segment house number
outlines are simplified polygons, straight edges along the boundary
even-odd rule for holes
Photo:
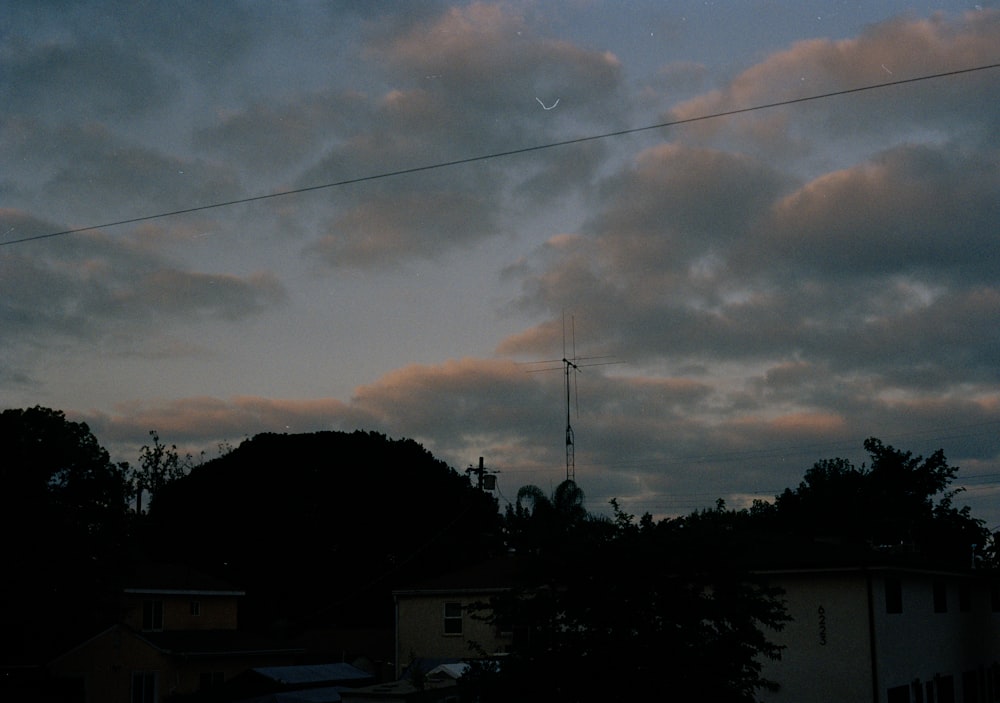
[[[821,646],[825,646],[827,642],[826,612],[823,606],[819,606],[818,610],[819,624],[819,642]]]

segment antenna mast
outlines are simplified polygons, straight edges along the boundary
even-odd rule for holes
[[[563,318],[563,356],[562,360],[564,368],[566,399],[566,429],[565,433],[566,455],[566,481],[575,481],[575,445],[574,434],[571,424],[570,399],[570,370],[579,371],[575,351],[575,319],[571,316],[571,321],[573,345],[573,360],[566,357],[565,320],[565,312]]]
[[[561,359],[551,359],[534,362],[525,362],[529,364],[552,364],[561,363],[560,367],[552,365],[528,370],[527,373],[534,373],[562,369],[564,374],[566,402],[566,423],[565,438],[566,460],[566,481],[575,481],[575,439],[571,421],[571,399],[576,395],[576,374],[581,372],[583,367],[613,364],[621,362],[609,361],[593,361],[600,359],[607,359],[607,356],[578,357],[575,350],[575,320],[571,315],[572,349],[572,356],[567,356],[566,323],[566,315],[564,311],[563,316],[563,355]],[[572,390],[570,379],[572,374],[573,379]],[[577,413],[579,408],[577,401]]]

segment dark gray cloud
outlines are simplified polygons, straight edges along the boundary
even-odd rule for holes
[[[994,74],[983,72],[387,178],[173,218],[0,247],[0,383],[10,397],[77,409],[115,447],[144,442],[150,428],[194,451],[255,432],[366,428],[417,439],[459,468],[484,455],[511,496],[522,482],[549,488],[564,475],[566,397],[563,373],[486,357],[558,358],[570,323],[581,355],[609,355],[614,365],[581,369],[573,413],[578,477],[598,510],[613,495],[630,511],[685,512],[725,497],[735,504],[791,486],[817,458],[846,454],[857,461],[868,434],[924,453],[943,445],[962,468],[995,473],[999,347],[997,107]],[[699,35],[720,18],[652,3],[626,16],[617,8],[553,3],[298,3],[151,5],[17,2],[1,9],[13,30],[0,38],[0,161],[9,166],[0,177],[0,241],[285,190],[318,186],[632,127],[994,62],[1000,19],[994,10],[891,19],[854,36],[860,18],[829,32],[801,8],[781,35],[803,39],[779,48],[770,26],[743,13],[747,34],[770,39],[730,50]],[[743,27],[725,27],[727,42],[741,43]]]
[[[0,317],[3,347],[44,347],[51,338],[65,341],[98,339],[116,328],[147,329],[167,320],[221,319],[230,321],[250,317],[285,301],[285,289],[273,275],[265,273],[243,276],[197,273],[141,244],[95,231],[52,240],[43,240],[0,249]],[[39,232],[53,231],[57,227],[16,211],[1,211],[0,232],[30,237]]]

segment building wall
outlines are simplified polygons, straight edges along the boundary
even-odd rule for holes
[[[765,662],[763,675],[780,683],[781,689],[774,693],[762,692],[759,698],[767,703],[801,702],[884,703],[949,700],[946,689],[953,692],[955,701],[994,701],[994,666],[1000,659],[1000,616],[994,610],[989,583],[962,576],[883,570],[871,572],[839,572],[774,575],[770,581],[786,590],[786,608],[793,620],[773,640],[786,646],[780,662]],[[944,595],[945,612],[936,612],[935,588]],[[889,612],[891,602],[894,589],[902,612]]]
[[[875,633],[879,651],[878,670],[883,691],[893,687],[911,686],[911,701],[917,698],[916,687],[921,688],[926,701],[928,683],[934,688],[946,685],[954,691],[955,700],[993,701],[992,667],[1000,657],[996,637],[1000,621],[992,606],[989,582],[956,575],[946,576],[929,574],[908,574],[903,580],[902,613],[888,614],[884,608],[877,609]],[[945,609],[936,613],[935,588],[940,589]],[[936,690],[935,700],[946,699],[948,695]],[[977,691],[965,691],[971,687]]]
[[[115,626],[53,661],[48,666],[50,676],[61,681],[73,680],[82,682],[76,689],[84,692],[87,703],[130,703],[133,677],[136,673],[152,673],[155,680],[155,700],[161,701],[172,695],[195,693],[203,688],[203,675],[215,675],[214,684],[221,684],[254,666],[283,666],[297,663],[293,654],[244,655],[236,654],[189,657],[172,657],[159,651],[133,632],[122,626]]]
[[[162,631],[190,630],[237,629],[238,619],[238,605],[236,597],[198,594],[129,594],[123,602],[123,622],[138,631],[143,631],[143,601],[162,601],[163,615]],[[192,603],[197,603],[197,608],[193,608]]]
[[[489,594],[465,594],[449,595],[412,595],[396,594],[397,634],[396,668],[398,676],[412,658],[425,659],[478,657],[479,653],[470,646],[476,642],[489,654],[505,651],[511,642],[510,634],[499,634],[492,626],[473,617],[467,608],[476,603],[488,602]],[[461,633],[446,633],[445,619],[446,602],[461,604]]]
[[[157,685],[157,701],[166,696],[165,687],[169,685],[171,666],[168,658],[124,628],[115,626],[59,658],[49,665],[49,673],[57,679],[82,679],[87,702],[126,703],[131,700],[132,677],[135,672],[154,672]]]
[[[776,692],[761,692],[760,699],[768,703],[810,703],[872,701],[871,654],[868,622],[867,591],[864,580],[845,575],[830,576],[820,579],[808,573],[773,578],[772,583],[785,589],[786,612],[792,619],[780,633],[773,634],[771,640],[785,646],[780,662],[765,662],[763,676],[779,683],[780,689]]]

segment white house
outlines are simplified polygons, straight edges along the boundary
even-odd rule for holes
[[[769,582],[784,589],[787,610],[792,619],[773,640],[786,646],[780,661],[766,663],[764,675],[780,684],[779,692],[759,694],[766,703],[794,702],[883,703],[983,703],[1000,700],[1000,592],[993,580],[984,575],[888,566],[848,568],[822,568],[778,570],[760,573]]]

